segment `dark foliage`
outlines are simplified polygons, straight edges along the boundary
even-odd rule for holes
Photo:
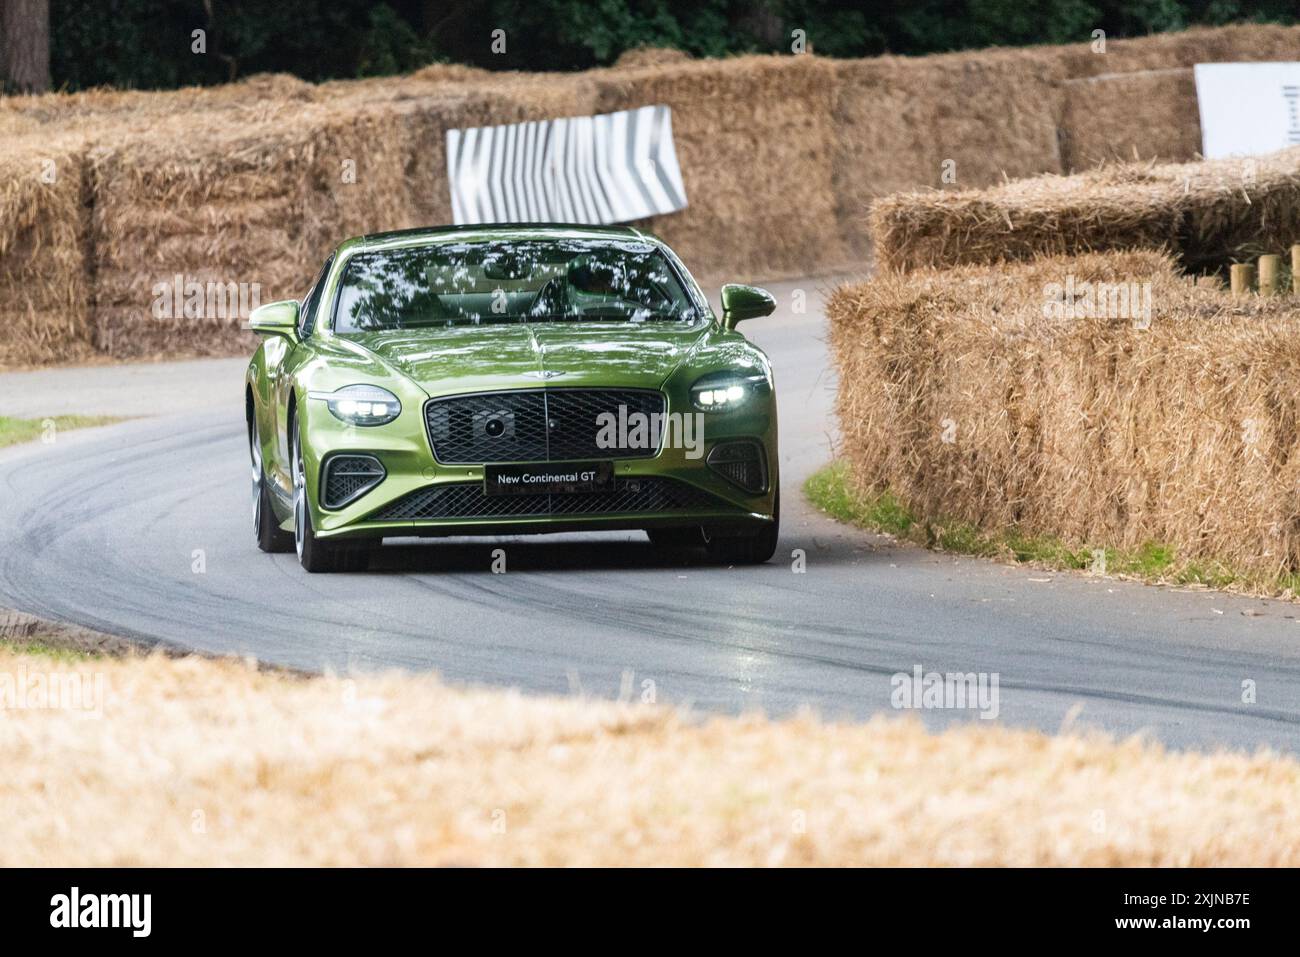
[[[857,57],[882,53],[917,54],[986,46],[1085,41],[1096,28],[1116,37],[1241,21],[1297,22],[1294,0],[826,0],[391,0],[385,3],[345,0],[51,0],[52,70],[55,87],[76,89],[99,85],[148,88],[217,83],[259,72],[286,72],[311,80],[400,73],[434,61],[462,62],[492,69],[569,70],[611,63],[624,51],[644,46],[676,47],[699,57],[745,52],[788,52],[799,30],[818,54]],[[195,52],[195,30],[204,30],[205,52]]]

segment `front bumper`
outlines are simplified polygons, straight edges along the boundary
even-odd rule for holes
[[[706,416],[703,445],[695,450],[664,446],[652,458],[614,459],[614,491],[560,495],[485,496],[483,465],[443,465],[435,460],[420,407],[405,409],[394,423],[374,428],[348,426],[333,417],[322,403],[312,402],[301,411],[309,505],[317,537],[329,539],[381,539],[385,537],[518,534],[653,528],[702,524],[717,528],[744,527],[771,522],[779,482],[774,401],[766,401],[753,410]],[[382,464],[385,476],[374,488],[339,509],[322,508],[320,490],[323,463],[335,454],[371,455]],[[706,463],[714,446],[742,439],[758,442],[766,456],[767,489],[758,495],[745,491]]]

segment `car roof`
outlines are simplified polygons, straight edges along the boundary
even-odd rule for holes
[[[441,240],[458,241],[523,239],[600,239],[621,238],[659,243],[657,238],[632,226],[605,226],[564,223],[535,223],[511,223],[437,226],[372,233],[348,240],[339,247],[360,247],[369,248],[398,245],[417,245],[424,239],[434,242]]]

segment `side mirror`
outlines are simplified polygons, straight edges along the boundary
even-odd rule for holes
[[[738,284],[727,284],[722,287],[721,294],[724,326],[728,329],[734,329],[737,323],[743,320],[770,315],[775,310],[776,302],[770,293],[758,287]]]
[[[299,304],[295,299],[270,303],[259,307],[250,312],[249,327],[253,332],[264,335],[281,335],[296,340],[299,315]]]

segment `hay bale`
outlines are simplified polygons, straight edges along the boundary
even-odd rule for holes
[[[1218,268],[1235,256],[1285,250],[1300,234],[1300,148],[1291,148],[1264,158],[1164,165],[1125,164],[1067,177],[1048,176],[1008,183],[986,190],[900,193],[877,201],[871,209],[870,226],[878,263],[887,269],[908,269],[1029,259],[1035,256],[1135,247],[1168,248],[1190,269]]]
[[[20,125],[27,131],[72,132],[85,136],[122,130],[124,124],[141,132],[147,131],[150,123],[168,120],[180,115],[227,114],[267,108],[282,110],[294,104],[318,101],[322,96],[322,88],[287,74],[257,74],[232,84],[208,87],[186,87],[168,91],[117,90],[98,88],[73,94],[62,92],[35,95],[0,97],[0,130]],[[209,118],[209,122],[238,122],[238,117],[227,116],[221,119]]]
[[[836,62],[835,74],[833,187],[837,212],[852,250],[862,255],[867,249],[866,213],[872,199],[899,190],[927,186],[951,189],[984,186],[1004,179],[1061,170],[1056,130],[1064,99],[1060,84],[1065,77],[1051,56],[1037,50],[993,50],[918,58],[887,57]],[[950,185],[943,177],[948,168],[955,177]]]
[[[673,135],[690,205],[683,212],[652,218],[644,224],[672,244],[696,272],[711,277],[804,275],[848,265],[849,258],[840,238],[832,187],[834,64],[811,56],[749,56],[724,60],[690,61],[672,65],[601,71],[593,76],[596,93],[595,111],[601,113],[665,103],[673,110]]]
[[[891,57],[838,61],[834,128],[837,139],[833,186],[843,234],[852,252],[863,256],[873,243],[866,212],[873,200],[894,192],[930,187],[948,190],[985,187],[1004,180],[1082,168],[1096,159],[1132,158],[1135,144],[1141,159],[1190,160],[1200,148],[1199,118],[1189,69],[1197,62],[1289,60],[1300,58],[1300,27],[1249,25],[1107,41],[1105,54],[1094,53],[1089,43],[1010,50],[984,50],[913,58]],[[955,161],[956,183],[943,182],[943,161]],[[1102,139],[1114,141],[1114,150],[1104,150]]]
[[[94,337],[97,350],[121,359],[161,354],[206,355],[243,349],[251,340],[240,331],[241,315],[186,317],[176,302],[161,316],[155,313],[155,287],[181,275],[183,281],[233,283],[259,288],[262,302],[298,294],[311,254],[304,215],[313,157],[306,130],[273,123],[186,127],[184,136],[172,136],[173,124],[162,124],[153,142],[130,136],[96,147],[91,154],[96,197],[91,226],[97,265],[94,275]]]
[[[9,141],[0,156],[0,329],[0,366],[27,365],[54,359],[65,362],[84,360],[90,353],[86,250],[85,167],[78,143],[64,139],[29,138]]]
[[[1129,39],[1107,39],[1104,53],[1095,52],[1091,41],[1041,49],[1053,51],[1067,75],[1077,78],[1104,74],[1189,68],[1198,63],[1292,61],[1300,58],[1300,27],[1272,24],[1245,24],[1225,27],[1202,27]]]
[[[247,338],[221,324],[204,330],[145,321],[153,284],[177,274],[261,283],[264,296],[299,295],[330,246],[348,234],[450,221],[444,139],[447,128],[590,114],[664,102],[673,107],[675,134],[690,204],[684,212],[647,221],[707,279],[764,278],[824,272],[852,266],[869,246],[863,210],[872,199],[893,190],[929,184],[955,190],[1063,167],[1056,132],[1064,124],[1069,156],[1097,153],[1085,121],[1088,110],[1130,111],[1124,91],[1145,87],[1154,112],[1156,101],[1187,105],[1181,81],[1146,77],[1075,84],[1076,77],[1180,68],[1202,61],[1296,58],[1300,28],[1252,26],[1110,42],[1103,56],[1082,45],[832,62],[811,56],[754,56],[698,61],[642,51],[611,67],[578,74],[524,74],[436,63],[409,76],[310,84],[283,75],[261,75],[227,86],[158,92],[100,91],[0,98],[0,162],[26,168],[30,150],[64,149],[82,184],[44,195],[6,181],[10,201],[31,206],[1,227],[35,248],[62,250],[49,264],[31,254],[0,261],[0,284],[23,291],[22,342],[3,354],[56,362],[95,344],[115,356],[156,350],[243,348]],[[1094,224],[1131,231],[1123,243],[1169,241],[1172,248],[1213,252],[1251,241],[1263,222],[1268,242],[1290,229],[1290,197],[1284,188],[1250,189],[1250,207],[1216,186],[1190,206],[1172,197],[1170,184],[1149,183],[1137,197],[1104,180],[1100,213],[1059,185],[1033,188],[1065,194],[1064,237],[1051,236],[1051,210],[1028,230],[1001,230],[1010,204],[1005,196],[922,198],[883,218],[887,261],[924,263],[1099,246]],[[1106,130],[1160,155],[1176,155],[1190,126],[1115,116]],[[940,182],[944,159],[955,160],[956,184]],[[78,203],[84,228],[79,238],[66,228]],[[341,163],[355,160],[357,183],[343,183]],[[51,308],[56,288],[80,290]],[[1160,135],[1142,142],[1139,127]]]
[[[864,489],[890,489],[926,518],[968,521],[990,531],[1053,535],[1072,543],[1137,548],[1150,541],[1171,545],[1182,560],[1216,561],[1269,578],[1300,569],[1300,312],[1287,299],[1238,299],[1188,280],[1171,259],[1148,251],[1043,258],[1011,266],[881,274],[867,283],[839,288],[830,300],[831,341],[841,384],[837,409],[843,433],[842,453]],[[1070,278],[1081,293],[1083,282],[1149,283],[1152,306],[1148,328],[1137,315],[1044,315]]]
[[[486,125],[581,112],[574,84],[552,90],[569,94],[530,98],[464,88],[424,96],[351,98],[262,113],[243,111],[239,123],[197,125],[185,114],[155,120],[151,139],[123,135],[93,150],[96,192],[92,237],[98,264],[94,277],[94,343],[100,351],[123,359],[165,354],[209,355],[245,351],[253,340],[240,328],[244,315],[156,315],[157,286],[169,287],[177,275],[182,282],[256,288],[258,302],[301,297],[331,248],[347,236],[447,222],[452,218],[446,176],[445,131],[455,125]]]
[[[489,82],[494,76],[498,77],[503,76],[483,69],[460,64],[448,63],[435,63],[415,71],[409,77],[391,78],[378,78],[372,81],[375,85],[386,86],[410,80],[435,84],[476,82],[475,83]],[[340,90],[347,91],[357,86],[356,81],[335,81],[330,83],[322,84],[322,89],[329,91]]]
[[[627,50],[620,54],[613,65],[616,68],[632,69],[646,67],[664,66],[682,63],[690,60],[691,56],[687,52],[674,48],[650,47],[646,46]]]
[[[1192,68],[1179,68],[1110,74],[1067,81],[1061,130],[1062,165],[1065,171],[1085,170],[1106,162],[1156,160],[1167,162],[1192,160],[1200,155],[1201,139],[1198,104]]]

